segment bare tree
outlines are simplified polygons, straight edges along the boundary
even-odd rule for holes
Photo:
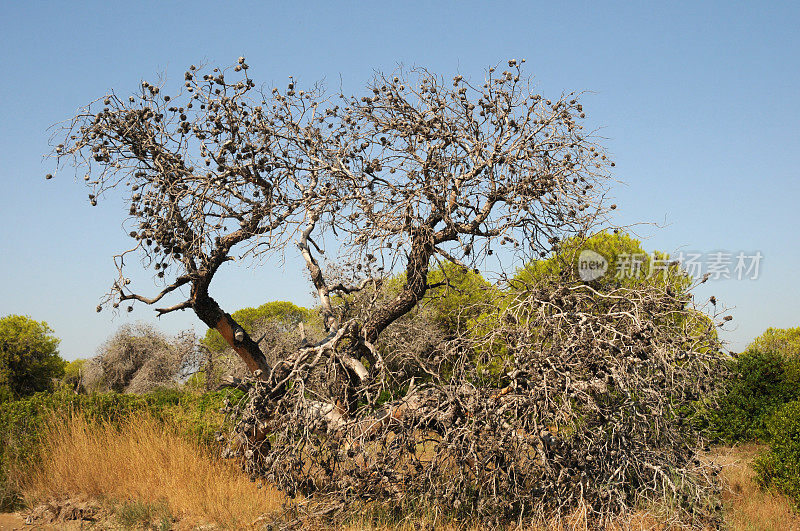
[[[232,71],[215,69],[205,75],[193,66],[185,73],[185,88],[173,98],[160,85],[143,82],[140,91],[126,98],[111,94],[78,113],[67,125],[65,141],[55,147],[55,155],[87,168],[92,204],[112,189],[126,188],[134,247],[114,257],[120,274],[104,303],[115,306],[130,302],[157,304],[186,285],[189,298],[157,309],[158,315],[191,308],[206,325],[217,329],[251,369],[278,382],[286,379],[297,359],[270,366],[255,341],[210,297],[209,288],[220,267],[228,260],[284,251],[293,238],[309,269],[333,347],[348,338],[350,349],[335,348],[340,363],[356,380],[367,381],[371,375],[359,359],[365,356],[374,371],[380,367],[372,346],[386,327],[413,308],[428,290],[427,275],[433,257],[469,264],[479,263],[495,244],[510,243],[534,254],[546,251],[565,233],[586,229],[603,211],[600,201],[608,178],[606,157],[581,126],[582,107],[572,93],[551,101],[533,93],[516,60],[503,73],[491,68],[484,83],[472,84],[457,76],[450,82],[421,69],[374,78],[365,97],[327,99],[318,85],[304,92],[290,82],[285,90],[257,91],[242,57]],[[351,292],[379,282],[383,273],[397,268],[405,270],[406,284],[395,298],[375,307],[362,322],[341,322],[331,296]],[[167,285],[153,297],[131,292],[123,267],[135,252]],[[317,260],[332,237],[337,251],[348,257],[346,275],[353,283],[331,283]]]
[[[185,332],[173,337],[168,336],[149,325],[140,323],[135,325],[124,325],[100,347],[98,355],[87,362],[84,372],[83,383],[88,390],[111,390],[120,392],[143,393],[157,388],[174,387],[178,385],[202,366],[204,356],[193,333]]]
[[[204,324],[219,331],[257,378],[240,428],[242,447],[254,473],[265,474],[289,492],[322,490],[346,496],[352,485],[366,497],[395,496],[402,483],[401,462],[416,438],[433,431],[440,442],[460,431],[461,411],[485,420],[515,406],[489,388],[476,387],[468,344],[453,345],[449,359],[436,348],[436,362],[420,357],[416,374],[425,374],[425,382],[405,379],[385,360],[378,345],[385,330],[415,308],[431,287],[428,272],[437,260],[472,269],[504,245],[507,255],[523,260],[546,255],[566,236],[585,233],[605,220],[610,161],[592,133],[583,129],[583,108],[574,92],[550,100],[535,93],[518,60],[488,71],[483,81],[471,82],[458,75],[449,80],[421,68],[376,75],[362,97],[328,96],[319,85],[302,90],[291,80],[285,89],[259,90],[248,74],[248,66],[242,57],[233,68],[206,72],[193,66],[186,70],[184,87],[176,94],[165,94],[163,83],[145,83],[129,98],[112,93],[81,110],[64,128],[65,140],[54,148],[57,159],[86,168],[92,205],[110,191],[121,191],[129,204],[129,225],[134,247],[115,256],[119,275],[101,306],[140,303],[156,305],[181,292],[187,296],[157,309],[159,315],[190,308]],[[271,364],[258,344],[209,294],[212,280],[227,260],[253,260],[294,249],[302,256],[319,302],[327,337],[319,342],[304,341],[295,351]],[[126,262],[137,256],[164,281],[164,288],[152,297],[133,291],[125,274]],[[674,304],[649,293],[627,299],[636,308],[620,310],[625,315],[649,304]],[[403,273],[402,287],[389,297],[380,288],[388,274]],[[624,342],[632,323],[609,329],[609,342]],[[358,293],[361,311],[350,313],[347,302]],[[459,493],[478,477],[465,470]],[[524,427],[542,445],[539,426]],[[466,460],[473,469],[480,454]],[[549,346],[564,346],[561,336]],[[524,411],[536,415],[531,402]],[[509,462],[492,464],[498,470]]]

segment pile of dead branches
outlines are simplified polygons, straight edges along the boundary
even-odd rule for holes
[[[336,381],[337,336],[302,351],[293,362],[290,382],[254,380],[246,398],[228,409],[238,421],[228,455],[243,455],[249,473],[269,480],[291,494],[317,495],[325,507],[346,507],[356,501],[422,508],[453,517],[478,518],[487,523],[522,521],[544,515],[567,514],[581,505],[590,507],[592,519],[602,523],[643,504],[659,502],[674,507],[669,517],[702,526],[718,520],[716,470],[698,460],[696,452],[704,445],[688,419],[694,401],[712,391],[715,372],[722,370],[713,320],[693,307],[690,295],[658,283],[599,291],[587,283],[575,282],[512,283],[486,302],[483,315],[468,332],[441,345],[443,351],[427,359],[409,351],[405,356],[419,363],[418,372],[430,376],[405,379],[387,368],[360,389],[353,412],[330,403],[331,389],[312,385],[309,376],[316,370],[328,371],[324,382]],[[271,394],[281,384],[290,389],[274,401]]]

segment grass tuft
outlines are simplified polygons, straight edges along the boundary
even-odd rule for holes
[[[127,529],[142,529],[167,530],[172,529],[173,525],[174,517],[167,504],[163,501],[156,503],[146,503],[134,500],[118,504],[115,508],[115,516],[122,526]]]
[[[31,472],[23,491],[30,504],[52,498],[85,497],[128,501],[115,511],[126,526],[133,527],[146,521],[153,523],[175,519],[187,524],[213,523],[226,528],[238,529],[248,527],[261,516],[279,510],[285,498],[273,488],[252,483],[234,464],[220,459],[207,447],[190,441],[144,412],[118,424],[89,420],[75,415],[52,423],[43,437],[43,462]]]
[[[775,492],[761,488],[756,479],[756,473],[751,466],[754,458],[764,450],[764,446],[753,444],[739,446],[718,448],[711,457],[713,461],[723,467],[722,474],[725,485],[723,496],[725,511],[725,524],[727,528],[739,531],[757,531],[770,529],[781,530],[800,530],[800,516],[793,509],[787,497]]]

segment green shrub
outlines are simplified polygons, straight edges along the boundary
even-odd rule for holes
[[[176,519],[165,501],[157,503],[147,503],[134,500],[130,500],[122,503],[114,508],[116,518],[125,529],[142,529],[165,530],[173,529],[173,523]]]
[[[73,390],[80,391],[82,387],[83,374],[88,360],[80,358],[66,364],[62,381],[66,386]]]
[[[795,504],[800,508],[800,400],[788,403],[776,411],[766,422],[766,430],[769,441],[769,448],[767,452],[757,458],[754,464],[759,480],[763,486],[777,488],[792,499]]]
[[[785,329],[769,328],[762,334],[753,341],[747,350],[754,350],[771,351],[779,353],[787,357],[800,358],[800,327]]]
[[[640,241],[625,233],[615,233],[603,231],[587,237],[570,237],[560,243],[557,251],[545,258],[530,261],[515,273],[514,281],[524,283],[535,283],[550,279],[556,279],[565,277],[580,278],[578,270],[578,261],[582,251],[591,250],[606,259],[608,268],[605,274],[591,282],[592,286],[601,291],[606,291],[620,287],[633,287],[645,283],[663,284],[680,293],[686,291],[691,284],[691,278],[683,272],[677,264],[671,264],[669,255],[659,251],[648,253],[642,246]],[[651,258],[659,261],[652,263]]]
[[[51,389],[53,380],[63,375],[66,362],[59,356],[58,349],[59,339],[53,335],[53,330],[44,322],[39,322],[25,316],[9,315],[0,319],[0,402],[13,398],[18,398],[42,391]]]
[[[476,318],[485,307],[485,302],[494,293],[491,284],[484,279],[479,272],[450,263],[445,263],[434,269],[428,274],[428,283],[432,286],[439,284],[445,284],[438,287],[430,288],[420,306],[429,310],[429,315],[432,321],[448,333],[454,333],[465,330],[470,320]]]
[[[791,401],[800,398],[800,361],[774,352],[749,349],[730,362],[730,371],[724,384],[724,390],[718,401],[718,406],[709,412],[709,432],[713,439],[720,441],[762,440],[770,438],[766,428],[766,423],[769,418],[778,408]]]

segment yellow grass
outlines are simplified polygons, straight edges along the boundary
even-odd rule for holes
[[[212,455],[210,451],[181,437],[146,414],[133,419],[120,427],[92,422],[76,417],[54,423],[46,437],[45,460],[42,466],[31,473],[25,494],[33,502],[49,498],[82,497],[167,505],[172,513],[184,524],[214,523],[227,528],[237,529],[248,527],[261,516],[280,509],[284,497],[268,485],[260,489],[232,464]]]
[[[134,502],[166,506],[180,521],[180,527],[211,523],[224,528],[240,529],[258,525],[260,519],[279,511],[284,500],[281,494],[269,486],[259,489],[234,464],[221,460],[199,445],[189,442],[147,415],[134,418],[120,428],[75,417],[54,423],[46,435],[45,462],[31,474],[26,486],[26,497],[33,502],[54,498],[76,497],[111,500],[117,503]],[[717,449],[707,458],[723,466],[725,521],[725,528],[735,530],[800,530],[800,518],[785,497],[759,488],[750,464],[761,448],[752,445]],[[570,516],[527,528],[546,530],[588,530],[585,512],[578,510]],[[611,528],[629,530],[664,529],[658,518],[645,512],[638,512]],[[343,529],[415,529],[425,525],[440,527],[441,523],[428,521],[430,517],[421,515],[418,519],[384,525],[346,525]],[[459,528],[445,524],[442,528]]]
[[[747,445],[730,448],[718,448],[711,459],[723,467],[722,475],[725,482],[725,488],[723,495],[725,510],[725,521],[727,528],[738,531],[785,530],[800,530],[800,515],[792,509],[790,502],[782,495],[769,491],[762,490],[755,481],[755,473],[750,465],[754,457],[765,448],[755,445]]]

